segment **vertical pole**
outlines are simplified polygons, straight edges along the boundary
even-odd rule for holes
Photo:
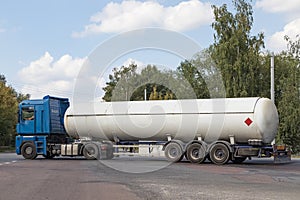
[[[144,101],[148,100],[147,99],[147,89],[145,87],[144,92]]]
[[[271,99],[273,102],[274,104],[275,102],[275,94],[274,90],[275,92],[274,85],[274,55],[272,52],[271,61],[271,90],[270,88],[271,95]]]
[[[271,58],[271,86],[270,90],[271,96],[271,100],[275,105],[275,94],[274,90],[275,92],[274,85],[274,53],[272,53]],[[274,145],[275,143],[275,137],[271,143],[271,145]]]

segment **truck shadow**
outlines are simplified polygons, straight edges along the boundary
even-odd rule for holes
[[[230,161],[224,165],[217,165],[220,166],[237,166],[235,167],[242,166],[280,166],[294,164],[298,162],[294,160],[292,160],[289,162],[279,163],[275,163],[271,160],[247,160],[242,163],[237,164]],[[200,165],[214,165],[215,167],[215,164],[209,161],[205,161],[205,162],[199,164],[195,163],[192,163],[187,160],[184,160],[179,163],[185,164]]]

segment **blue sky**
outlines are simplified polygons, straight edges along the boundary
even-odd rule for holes
[[[136,0],[126,1],[121,0],[115,1],[91,0],[86,1],[72,0],[54,0],[48,1],[28,0],[24,1],[16,0],[3,0],[0,4],[0,63],[1,69],[0,73],[6,76],[8,83],[20,92],[32,94],[32,98],[39,98],[47,94],[70,97],[73,89],[74,81],[81,66],[87,57],[98,45],[119,33],[139,28],[156,27],[177,31],[189,37],[204,48],[213,42],[213,32],[211,28],[212,17],[210,8],[211,4],[219,5],[226,3],[231,9],[232,1],[204,0],[188,0],[184,1],[172,0],[140,1]],[[293,38],[300,32],[300,0],[258,0],[252,2],[254,13],[253,35],[261,31],[265,33],[266,50],[275,51],[285,50],[286,46],[282,39],[285,34]],[[133,60],[140,64],[156,63],[175,68],[180,59],[173,56],[160,55],[154,55],[153,59],[140,53],[125,55],[112,65],[116,66],[129,63]],[[105,77],[99,81],[100,87],[104,85]]]

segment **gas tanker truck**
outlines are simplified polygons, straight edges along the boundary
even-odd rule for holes
[[[290,152],[285,145],[280,145],[271,144],[276,135],[279,122],[276,107],[270,99],[257,97],[247,98],[192,99],[184,100],[129,101],[117,102],[78,102],[70,105],[68,98],[46,96],[42,99],[22,101],[19,106],[16,142],[16,153],[27,159],[35,159],[39,154],[49,159],[58,156],[83,156],[88,159],[112,159],[114,155],[139,153],[139,148],[149,149],[154,146],[159,146],[166,159],[171,162],[178,162],[184,158],[193,163],[201,163],[207,159],[216,164],[224,164],[229,161],[240,163],[251,157],[274,157],[275,162],[289,161],[291,157]]]

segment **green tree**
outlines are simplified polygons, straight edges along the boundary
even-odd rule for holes
[[[133,63],[128,66],[129,67],[123,66],[120,69],[116,68],[113,69],[113,74],[109,74],[109,82],[107,82],[105,87],[103,89],[105,93],[103,99],[103,100],[108,101],[114,101],[129,100],[130,96],[129,95],[131,91],[130,90],[130,80],[134,77],[136,76],[137,65]]]
[[[225,96],[224,84],[223,83],[222,76],[219,69],[217,68],[215,63],[211,57],[211,49],[204,49],[204,50],[196,54],[193,59],[184,61],[180,63],[179,67],[177,69],[178,74],[184,78],[192,87],[197,99],[206,98],[217,98]]]
[[[150,94],[149,99],[150,100],[169,100],[176,99],[176,95],[171,92],[173,91],[167,90],[169,89],[161,85],[158,86],[154,85]],[[157,88],[161,88],[160,91],[159,93]]]
[[[291,38],[286,37],[288,44],[288,51],[275,56],[275,64],[276,62],[275,74],[277,78],[275,86],[276,86],[276,102],[278,106],[278,110],[280,118],[279,133],[277,136],[277,141],[290,145],[295,153],[300,152],[300,39],[298,36],[295,42],[290,39]]]
[[[157,87],[155,86],[154,85],[153,90],[150,95],[149,100],[159,100],[159,95],[157,91]]]
[[[196,98],[200,99],[201,98],[209,98],[209,92],[205,81],[202,76],[200,69],[195,65],[193,63],[194,60],[188,61],[189,60],[184,60],[186,61],[181,62],[178,68],[177,69],[178,73],[182,75],[188,82],[191,86],[194,92],[195,92]]]
[[[215,20],[212,24],[214,31],[214,43],[211,47],[212,57],[216,64],[216,66],[221,72],[224,83],[227,98],[228,97],[234,97],[257,96],[261,95],[261,84],[264,80],[261,73],[261,67],[262,67],[259,55],[261,47],[264,47],[264,37],[263,33],[260,33],[256,36],[251,36],[251,30],[253,23],[253,13],[251,4],[243,0],[232,0],[236,13],[234,14],[228,11],[226,3],[220,7],[213,6]]]
[[[1,129],[0,134],[1,139],[0,141],[0,145],[6,146],[10,144],[10,141],[15,131],[14,127],[16,124],[17,102],[13,95],[13,93],[10,88],[6,86],[4,82],[1,81],[0,84],[0,131]]]
[[[15,91],[11,86],[7,86],[6,84],[6,80],[4,75],[0,75],[0,129],[0,146],[6,146],[13,145],[16,133],[15,126],[16,128],[17,121],[17,117],[18,103],[23,100],[30,97],[29,96],[29,95],[20,94]]]
[[[144,91],[146,88],[147,94],[147,99],[149,99],[154,86],[156,87],[157,92],[161,99],[165,99],[166,94],[168,93],[167,99],[173,99],[194,98],[193,92],[190,88],[189,84],[183,79],[176,72],[169,70],[159,70],[156,66],[148,65],[142,69],[140,73],[136,73],[136,68],[134,69],[130,66],[124,70],[124,67],[114,69],[112,74],[108,76],[110,80],[104,88],[105,94],[102,100],[109,101],[135,101],[144,100]]]
[[[175,91],[180,96],[181,96],[183,89],[181,88],[183,84],[178,81],[177,77],[175,72],[171,70],[159,70],[156,66],[152,65],[147,65],[146,67],[141,70],[141,72],[134,81],[138,84],[136,84],[136,89],[132,95],[131,101],[132,100],[144,100],[144,98],[145,97],[141,98],[144,94],[144,90],[146,89],[147,93],[147,99],[149,100],[153,100],[150,95],[154,92],[154,88],[155,89],[158,96],[157,99],[175,99],[178,97],[175,95]]]

